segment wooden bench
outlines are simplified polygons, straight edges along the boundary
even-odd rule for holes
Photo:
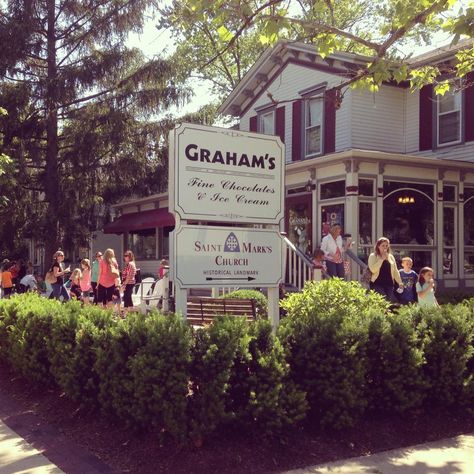
[[[187,304],[187,319],[190,324],[195,325],[201,325],[213,323],[214,318],[220,315],[229,315],[239,317],[244,317],[249,321],[256,321],[256,307],[255,300],[251,299],[227,299],[203,297],[188,297]]]

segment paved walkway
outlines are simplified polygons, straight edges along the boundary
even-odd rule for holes
[[[53,464],[44,456],[8,427],[0,420],[0,474],[61,474],[64,472]]]
[[[336,462],[289,471],[284,474],[474,474],[474,433],[416,446],[383,452],[369,456],[354,458]]]

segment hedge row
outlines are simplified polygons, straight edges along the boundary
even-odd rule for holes
[[[275,337],[268,322],[246,323],[243,319],[222,317],[209,327],[195,331],[177,316],[131,315],[125,320],[116,320],[105,310],[72,302],[64,304],[27,294],[0,301],[0,357],[33,382],[58,386],[72,399],[121,419],[132,427],[149,429],[182,441],[191,438],[199,445],[204,437],[223,425],[242,426],[265,435],[279,434],[308,416],[323,427],[342,428],[353,424],[362,417],[373,412],[404,413],[426,407],[472,406],[474,399],[474,300],[429,311],[413,307],[404,308],[397,313],[390,313],[385,301],[375,293],[367,293],[358,283],[329,280],[316,284],[309,282],[301,293],[290,295],[282,303],[287,313]]]

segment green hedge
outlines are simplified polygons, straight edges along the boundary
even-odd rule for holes
[[[231,292],[220,297],[222,299],[253,299],[255,302],[256,310],[258,319],[266,319],[268,315],[268,301],[266,296],[261,292],[257,290],[249,289],[239,289]]]
[[[160,436],[169,435],[180,442],[190,438],[198,445],[217,429],[238,427],[256,432],[262,437],[282,434],[309,415],[312,423],[322,427],[343,428],[374,412],[403,414],[429,407],[460,405],[470,409],[474,401],[474,299],[432,310],[409,306],[392,313],[384,299],[372,292],[367,293],[358,283],[333,279],[306,285],[301,293],[291,294],[281,303],[287,313],[275,337],[267,320],[249,323],[241,318],[220,317],[210,326],[195,331],[177,316],[131,314],[124,320],[114,318],[112,313],[94,306],[81,306],[77,301],[64,304],[32,294],[19,295],[0,302],[0,358],[33,382],[59,387],[72,399],[91,409],[98,409],[136,429],[149,429]]]

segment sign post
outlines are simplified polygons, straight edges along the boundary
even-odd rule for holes
[[[170,133],[169,202],[170,212],[175,214],[176,226],[173,236],[172,252],[172,273],[176,288],[176,308],[186,316],[186,301],[182,301],[188,288],[203,287],[243,287],[268,288],[272,303],[269,307],[270,316],[275,328],[278,322],[278,299],[274,302],[274,288],[277,295],[283,272],[282,241],[279,232],[279,225],[284,216],[284,146],[278,137],[228,129],[191,124],[182,124]],[[199,222],[199,225],[189,225],[188,221]]]

